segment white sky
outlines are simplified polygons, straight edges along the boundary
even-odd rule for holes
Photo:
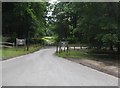
[[[59,1],[57,0],[49,0],[50,5],[51,4],[54,4]],[[54,10],[54,6],[49,13],[48,11],[47,17],[48,16],[52,16],[52,11]]]
[[[50,0],[49,3],[54,4],[55,4],[55,2],[59,1],[57,0]]]

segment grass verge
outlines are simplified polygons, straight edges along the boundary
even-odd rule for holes
[[[7,60],[7,59],[19,56],[23,55],[34,52],[35,51],[39,50],[42,46],[38,45],[30,45],[29,50],[30,51],[25,50],[25,48],[24,47],[14,48],[16,47],[12,48],[4,48],[1,50],[0,51],[2,59],[3,60]]]
[[[98,61],[110,61],[115,63],[118,62],[118,59],[116,54],[104,53],[101,52],[103,51],[99,52],[101,51],[97,52],[99,51],[95,52],[95,50],[93,53],[93,50],[88,50],[82,49],[84,50],[70,50],[68,54],[67,52],[56,53],[56,55],[60,57],[67,58],[80,59],[90,59]]]
[[[78,50],[80,51],[74,50],[70,50],[70,52],[68,53],[64,52],[58,53],[56,53],[57,56],[62,57],[75,62],[89,67],[103,72],[106,73],[107,73],[114,76],[119,77],[120,77],[118,69],[120,69],[118,65],[118,61],[117,54],[112,52],[112,53],[104,51],[102,51],[96,50],[98,51],[90,50]]]

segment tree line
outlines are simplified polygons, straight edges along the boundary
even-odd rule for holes
[[[90,48],[94,48],[100,49],[104,47],[110,48],[108,49],[112,51],[115,47],[119,52],[120,48],[120,44],[119,46],[120,38],[120,30],[118,26],[120,24],[118,19],[120,15],[119,8],[120,10],[119,3],[115,2],[99,2],[101,3],[93,2],[61,2],[57,4],[55,4],[51,22],[51,25],[53,25],[53,29],[54,33],[58,35],[58,40],[60,40],[64,39],[69,41],[69,43],[77,43],[86,44]]]
[[[119,51],[120,49],[120,43],[119,45],[120,39],[120,28],[119,30],[120,19],[118,19],[120,15],[119,11],[120,7],[118,2],[68,2],[61,2],[54,4],[50,4],[47,2],[3,2],[2,5],[2,35],[5,36],[10,37],[12,41],[13,40],[17,37],[18,38],[28,38],[28,36],[39,38],[48,35],[53,36],[57,36],[57,40],[55,41],[66,40],[70,42],[68,43],[76,43],[85,44],[91,48],[95,48],[100,49],[104,47],[107,48],[113,52],[114,48]],[[52,15],[48,16],[48,12],[52,12]]]
[[[2,5],[2,35],[6,37],[9,37],[10,39],[10,41],[14,41],[16,37],[17,38],[28,38],[28,36],[35,37],[35,36],[37,37],[41,37],[45,35],[46,24],[45,17],[47,13],[46,6],[47,5],[46,2],[33,2],[35,3],[31,2],[3,2]]]

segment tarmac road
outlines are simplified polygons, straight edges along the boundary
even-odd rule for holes
[[[21,56],[7,60],[3,61],[2,64],[2,85],[5,86],[118,86],[118,78],[96,70],[90,68],[79,64],[62,58],[58,57],[54,55],[55,51],[55,48],[45,48],[47,49],[42,49],[36,52],[26,55]]]

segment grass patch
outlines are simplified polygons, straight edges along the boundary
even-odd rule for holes
[[[4,60],[14,57],[27,54],[30,53],[31,53],[40,49],[42,47],[39,45],[32,45],[29,47],[29,51],[25,50],[25,48],[24,47],[14,48],[16,47],[12,48],[2,48],[4,49],[0,50],[0,53],[2,53],[1,58],[2,56],[2,60]]]
[[[88,55],[85,50],[80,51],[74,50],[70,50],[69,53],[65,52],[57,53],[55,54],[58,55],[60,57],[67,58],[71,58],[80,59],[84,57],[85,59],[85,57],[89,57],[89,53]]]
[[[101,53],[99,50],[99,53],[96,53],[94,50],[94,52],[90,50],[70,50],[68,54],[66,52],[56,53],[56,55],[60,57],[67,58],[80,59],[90,59],[100,61],[104,60],[105,61],[112,61],[116,63],[117,61],[118,63],[118,59],[116,54],[106,53],[108,52],[105,53],[101,51]]]

